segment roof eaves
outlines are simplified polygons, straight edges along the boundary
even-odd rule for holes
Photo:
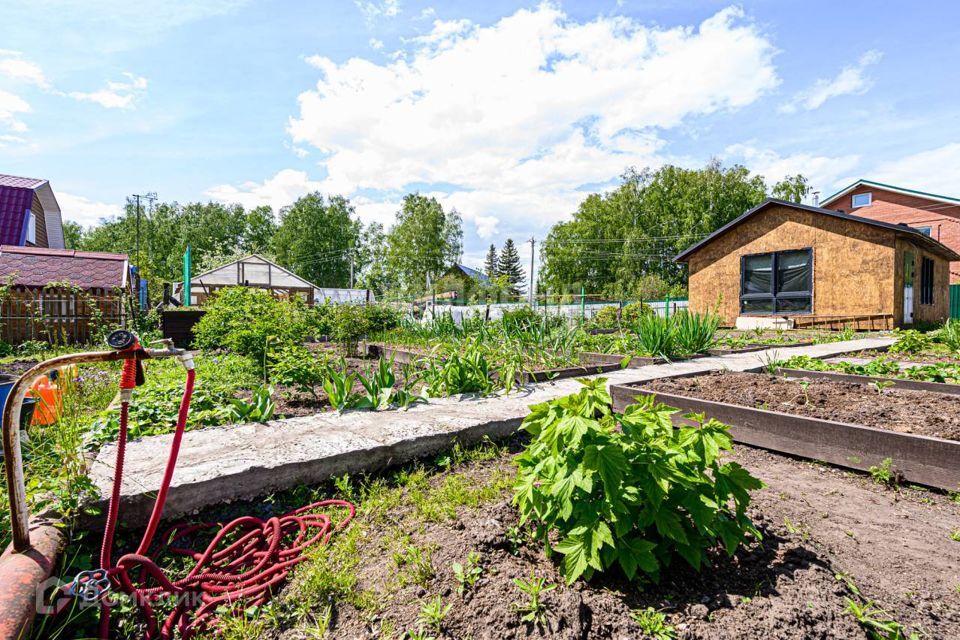
[[[960,205],[960,198],[956,198],[897,186],[865,179],[860,179],[851,184],[821,201],[821,206],[831,202],[845,195],[859,186],[866,185],[903,194],[914,195],[943,202]]]

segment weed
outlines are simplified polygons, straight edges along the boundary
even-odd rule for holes
[[[883,395],[884,390],[895,385],[895,382],[890,380],[883,381],[879,380],[875,380],[870,383],[877,391],[879,395]]]
[[[440,633],[444,620],[452,608],[453,604],[444,605],[441,596],[437,595],[432,599],[422,605],[417,619],[419,623]]]
[[[394,553],[393,559],[398,569],[406,568],[405,572],[399,578],[402,587],[411,582],[425,588],[429,585],[430,580],[436,575],[432,562],[432,549],[428,548],[422,549],[414,545],[407,544],[402,553]]]
[[[893,469],[893,459],[888,457],[883,460],[879,465],[869,467],[868,472],[875,483],[881,485],[890,487],[899,485],[900,473]]]
[[[410,630],[406,631],[403,637],[409,640],[436,640],[435,636],[430,635],[422,627],[416,630]]]
[[[953,529],[949,535],[950,539],[957,542],[960,542],[960,529]]]
[[[240,423],[253,422],[265,423],[272,419],[275,407],[272,396],[274,388],[260,386],[253,390],[251,400],[247,401],[242,399],[230,399],[230,419],[234,422]]]
[[[522,603],[513,603],[516,610],[522,614],[521,621],[541,625],[546,621],[547,608],[541,600],[541,595],[557,588],[555,584],[547,584],[545,578],[534,576],[529,579],[514,578],[513,582],[522,593],[526,594],[527,600]]]
[[[902,624],[889,618],[889,614],[869,600],[860,601],[849,598],[845,598],[846,607],[845,612],[853,617],[865,631],[870,640],[920,640],[919,632],[911,632]]]
[[[657,611],[651,607],[641,610],[633,610],[630,614],[631,619],[636,622],[642,632],[655,640],[675,640],[676,634],[674,627],[666,624],[666,617],[664,613]],[[749,600],[748,598],[743,598],[745,602]]]
[[[784,517],[784,523],[785,527],[790,534],[799,535],[801,539],[805,541],[809,538],[809,532],[802,522],[793,523],[788,517]]]
[[[801,391],[804,401],[804,405],[809,405],[809,400],[808,389],[810,384],[810,380],[799,380],[798,383],[801,389]]]
[[[457,592],[462,595],[473,588],[483,573],[483,568],[479,565],[480,555],[476,552],[469,552],[465,566],[457,562],[452,563],[452,568],[455,578],[458,583]]]

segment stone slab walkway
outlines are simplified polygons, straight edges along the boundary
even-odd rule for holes
[[[481,398],[466,396],[433,400],[404,411],[327,413],[268,422],[210,428],[185,433],[164,516],[173,517],[191,513],[212,505],[262,496],[303,483],[313,484],[344,473],[372,472],[449,448],[455,439],[466,445],[486,437],[503,437],[514,431],[528,412],[528,406],[576,392],[580,385],[574,378],[532,385],[510,394]],[[705,358],[617,371],[603,374],[611,383],[620,384],[678,374],[725,369],[735,371],[756,370],[769,360],[802,354],[818,357],[830,357],[849,352],[886,346],[893,342],[892,338],[879,337],[801,347],[779,347],[764,351]],[[131,527],[146,522],[161,480],[172,436],[161,434],[128,443],[122,494],[121,520]],[[104,446],[91,466],[91,477],[103,496],[110,493],[115,455],[115,445]]]

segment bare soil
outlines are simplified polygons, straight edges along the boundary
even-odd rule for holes
[[[960,581],[960,544],[950,541],[950,531],[960,526],[960,506],[941,494],[907,490],[900,492],[878,487],[859,476],[740,446],[732,456],[769,485],[755,494],[750,514],[763,533],[763,539],[739,550],[732,559],[717,552],[713,567],[699,574],[678,562],[659,584],[629,582],[615,574],[565,587],[555,564],[533,543],[512,543],[510,531],[518,522],[507,491],[498,500],[477,509],[460,509],[457,520],[446,524],[423,524],[401,509],[387,518],[410,536],[410,544],[431,549],[436,574],[426,588],[412,584],[395,591],[381,590],[396,579],[389,541],[372,535],[361,550],[358,588],[382,591],[383,610],[373,619],[350,606],[336,604],[331,638],[378,638],[384,620],[399,631],[417,629],[417,615],[423,604],[438,594],[452,607],[439,637],[485,639],[516,638],[645,638],[629,613],[649,606],[665,613],[679,638],[687,640],[752,639],[785,640],[869,638],[846,610],[846,598],[856,598],[839,574],[844,575],[885,612],[882,617],[899,621],[934,638],[960,638],[960,595],[953,586]],[[544,596],[548,620],[542,627],[521,622],[515,604],[524,600],[512,579],[540,576],[559,587]],[[475,589],[460,597],[450,566],[479,551],[484,572]],[[467,471],[478,484],[509,464],[508,460],[475,465]],[[285,639],[302,638],[302,630],[289,629],[280,636]]]
[[[6,363],[0,364],[0,374],[4,374],[19,377],[28,370],[39,363],[39,360],[19,359]]]
[[[873,427],[905,433],[912,433],[960,441],[960,396],[932,392],[889,389],[878,392],[873,386],[811,378],[805,380],[809,383],[805,391],[798,379],[778,377],[757,373],[719,372],[686,378],[663,378],[642,384],[645,389],[707,400]]]

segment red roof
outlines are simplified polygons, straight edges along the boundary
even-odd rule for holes
[[[3,245],[0,249],[0,279],[4,280],[11,275],[15,275],[14,284],[31,287],[41,287],[53,282],[67,281],[84,289],[124,287],[126,283],[127,255],[101,252],[89,252]]]
[[[0,186],[4,186],[18,188],[34,189],[39,186],[43,185],[48,180],[22,177],[3,174],[0,174]]]

